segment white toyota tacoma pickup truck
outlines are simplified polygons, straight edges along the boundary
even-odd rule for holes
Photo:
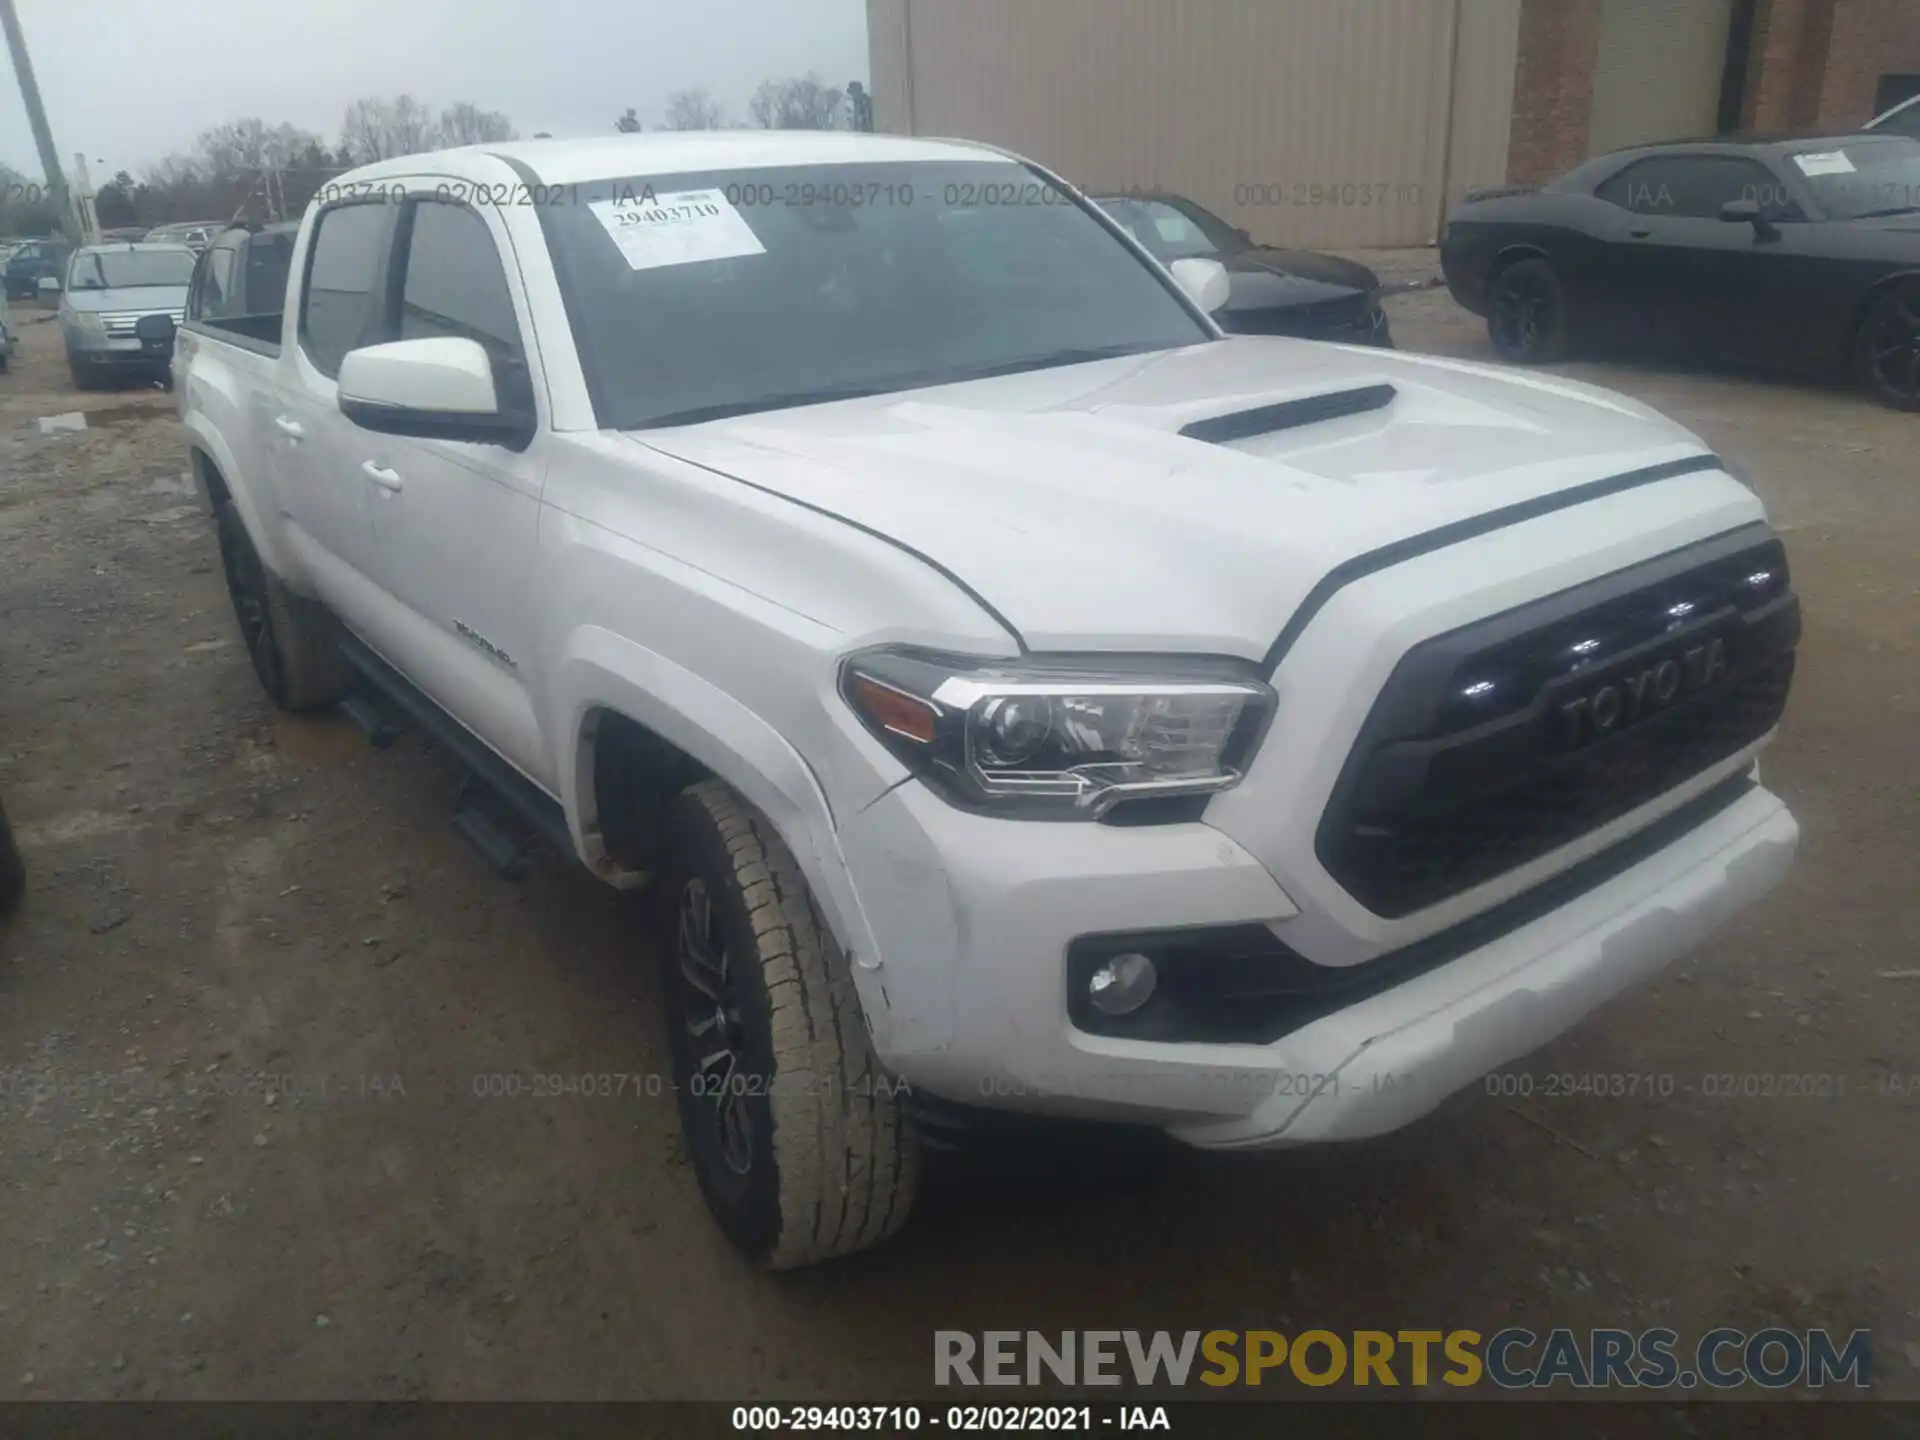
[[[904,1220],[923,1150],[1013,1114],[1150,1127],[1201,1148],[1269,1148],[1382,1134],[1539,1045],[1763,896],[1789,866],[1798,829],[1756,768],[1786,704],[1800,622],[1784,553],[1759,501],[1693,434],[1628,398],[1553,377],[1361,347],[1221,335],[1215,266],[1159,263],[1056,176],[980,145],[867,136],[734,133],[492,145],[380,162],[329,186],[292,240],[283,313],[229,301],[246,236],[208,249],[176,345],[177,393],[252,663],[275,702],[304,710],[371,683],[606,882],[658,891],[673,1082],[700,1187],[725,1233],[768,1266],[800,1265],[875,1242]]]

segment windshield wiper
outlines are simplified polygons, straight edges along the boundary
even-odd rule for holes
[[[905,374],[883,382],[851,384],[775,394],[672,411],[627,428],[647,429],[695,423],[750,414],[899,392],[1033,370],[1083,363],[1172,348],[1158,342],[1134,342],[1103,347],[1068,349],[986,365],[952,367],[946,370]]]
[[[919,386],[947,384],[1041,369],[1054,368],[1176,348],[1159,342],[1132,342],[1101,347],[1066,349],[993,364],[968,367],[955,367],[951,370],[915,377],[913,382]]]
[[[754,413],[872,396],[902,387],[890,384],[858,384],[826,387],[755,397],[751,399],[692,407],[655,416],[632,428],[644,429],[696,423]]]
[[[1863,212],[1849,218],[1856,219],[1877,218],[1914,213],[1920,213],[1920,205],[1902,205]]]

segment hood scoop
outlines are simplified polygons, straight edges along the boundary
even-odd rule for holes
[[[1178,430],[1181,437],[1214,444],[1226,444],[1263,435],[1386,408],[1396,399],[1397,391],[1392,384],[1383,382],[1339,390],[1327,391],[1194,420]]]

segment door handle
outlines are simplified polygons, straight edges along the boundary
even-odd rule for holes
[[[274,418],[274,425],[284,434],[290,438],[296,440],[303,438],[305,433],[304,429],[299,423],[287,416],[281,415]]]
[[[366,460],[361,467],[363,473],[377,485],[390,493],[399,493],[403,488],[404,482],[397,471],[380,465],[372,460]]]

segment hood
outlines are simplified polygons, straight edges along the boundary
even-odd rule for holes
[[[1262,310],[1299,308],[1347,300],[1371,291],[1379,285],[1375,273],[1363,265],[1331,255],[1259,247],[1220,257],[1231,278],[1231,295],[1224,309],[1228,313]]]
[[[64,292],[64,300],[70,310],[80,312],[140,312],[179,311],[184,309],[188,293],[187,286],[141,286],[129,288],[74,289]]]
[[[1159,650],[1261,656],[1314,585],[1340,562],[1462,519],[1608,476],[1705,453],[1699,439],[1633,400],[1569,381],[1443,358],[1251,336],[1138,356],[630,434],[626,439],[774,492],[886,535],[950,570],[1003,615],[1032,650]],[[1225,442],[1182,436],[1182,428],[1226,414],[1385,384],[1396,392],[1384,407]]]

